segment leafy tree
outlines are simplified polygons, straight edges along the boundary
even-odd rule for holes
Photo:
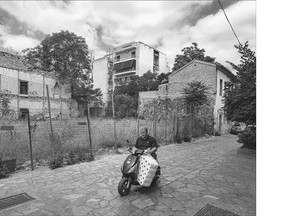
[[[193,81],[187,84],[189,85],[183,89],[182,94],[186,95],[185,96],[185,103],[186,107],[189,107],[191,111],[190,112],[194,114],[195,114],[194,111],[200,106],[208,102],[208,96],[207,96],[209,88],[202,82],[200,81]]]
[[[199,136],[199,133],[200,135],[198,128],[197,130],[199,123],[199,119],[204,120],[205,127],[205,131],[207,130],[206,125],[206,120],[209,120],[211,115],[211,109],[208,108],[212,106],[209,104],[208,93],[209,88],[201,81],[193,81],[187,84],[189,85],[183,89],[182,94],[184,94],[184,104],[186,107],[187,113],[191,114],[190,115],[190,118],[185,118],[185,122],[183,130],[183,137],[184,141],[190,141],[192,134],[194,137]],[[195,130],[193,131],[192,123],[194,123],[194,128]],[[204,113],[204,116],[200,116],[203,115]]]
[[[116,95],[114,100],[115,102],[115,111],[116,117],[120,118],[129,117],[135,117],[137,113],[137,109],[135,109],[137,101],[134,100],[134,98],[126,94],[119,94],[121,95]]]
[[[89,55],[88,47],[84,38],[76,35],[75,33],[67,31],[62,31],[57,33],[52,33],[52,35],[47,35],[41,43],[36,47],[23,50],[24,58],[35,68],[43,70],[48,72],[55,76],[62,82],[71,84],[71,88],[72,98],[76,99],[80,103],[84,102],[81,100],[83,92],[89,94],[90,90],[86,92],[86,90],[91,89],[92,78],[91,77],[91,61]]]
[[[8,97],[9,92],[7,90],[1,91],[0,89],[0,109],[1,113],[0,114],[0,119],[2,116],[2,118],[6,117],[5,118],[9,116],[9,114],[13,111],[10,108],[10,104],[11,102],[9,96]]]
[[[157,76],[158,85],[163,84],[168,82],[168,76],[172,73],[168,73],[164,74],[166,73],[162,73]]]
[[[117,111],[115,110],[117,117],[136,116],[138,107],[138,102],[139,92],[142,91],[154,91],[158,90],[158,86],[164,81],[168,79],[168,74],[166,74],[162,73],[158,75],[149,71],[146,72],[146,73],[139,77],[140,76],[133,76],[130,82],[126,83],[122,83],[122,85],[116,86],[114,92],[115,109],[120,109]],[[110,102],[109,101],[106,110],[106,116],[112,116],[112,103]],[[131,109],[128,111],[121,108],[126,107],[126,109]],[[121,106],[120,102],[126,104],[126,105]],[[131,103],[128,107],[126,103]],[[117,96],[119,98],[116,100]]]
[[[173,69],[171,70],[174,71],[179,69],[188,63],[195,59],[198,60],[209,62],[214,62],[215,60],[215,58],[209,56],[205,56],[205,49],[202,49],[198,48],[198,44],[195,42],[193,42],[191,47],[186,47],[181,50],[182,54],[176,55],[176,56]]]
[[[116,86],[114,91],[115,95],[126,94],[132,97],[137,98],[138,98],[139,89],[138,82],[139,77],[137,76],[131,78],[133,79],[125,85],[125,84],[117,86]]]
[[[235,47],[241,55],[241,59],[240,64],[236,65],[230,62],[231,65],[237,72],[235,80],[227,84],[225,89],[224,100],[225,104],[224,108],[228,120],[242,122],[246,123],[248,125],[256,125],[256,58],[255,53],[249,48],[248,41],[243,45],[235,45]]]
[[[149,70],[140,77],[139,78],[137,81],[138,83],[138,90],[141,91],[153,91],[158,90],[159,81],[157,79],[157,74],[155,73],[153,73]]]

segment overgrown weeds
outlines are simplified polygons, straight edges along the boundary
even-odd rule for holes
[[[93,152],[92,154],[90,148],[78,146],[71,149],[62,150],[62,151],[58,153],[54,156],[50,158],[48,165],[50,169],[54,169],[62,167],[79,163],[84,162],[89,162],[94,160]]]

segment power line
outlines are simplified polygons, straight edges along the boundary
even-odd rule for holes
[[[242,45],[237,36],[236,33],[233,28],[232,25],[229,20],[221,3],[220,0],[218,0],[218,2],[221,8],[222,9],[225,16],[234,34],[239,44]]]

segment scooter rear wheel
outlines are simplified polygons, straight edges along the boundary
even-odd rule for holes
[[[123,177],[120,181],[118,185],[118,191],[121,196],[125,196],[129,194],[131,187],[131,183],[130,183],[128,178],[127,177]]]

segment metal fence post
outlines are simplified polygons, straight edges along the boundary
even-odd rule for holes
[[[165,100],[165,145],[167,145],[167,122],[168,108],[167,104],[168,98],[168,86],[166,83],[165,90],[165,97],[166,95]]]
[[[140,128],[140,121],[139,117],[140,113],[140,107],[139,109],[140,103],[140,99],[138,95],[138,100],[137,115],[137,137],[141,136],[140,135],[139,126]]]
[[[154,98],[153,101],[153,135],[156,140],[156,128],[157,130],[156,125],[156,107],[155,102],[156,102]]]
[[[34,170],[33,161],[32,145],[31,134],[30,118],[30,114],[28,109],[28,115],[27,113],[28,121],[28,125],[29,141],[29,145],[30,155],[31,167],[32,171]]]
[[[117,148],[117,144],[116,139],[117,141],[116,132],[116,127],[115,114],[115,110],[114,95],[114,91],[112,91],[112,104],[113,118],[114,133],[114,146],[116,150]]]
[[[50,101],[49,92],[48,85],[46,85],[47,98],[48,102],[48,106],[49,118],[50,124],[51,134],[51,138],[53,151],[53,155],[55,158],[55,151],[54,140],[54,136],[52,123],[51,112]]]
[[[88,101],[87,104],[87,121],[88,125],[87,123],[88,127],[88,130],[89,140],[91,155],[93,154],[92,147],[92,141],[91,134],[90,119],[90,109],[89,105],[90,105]]]

